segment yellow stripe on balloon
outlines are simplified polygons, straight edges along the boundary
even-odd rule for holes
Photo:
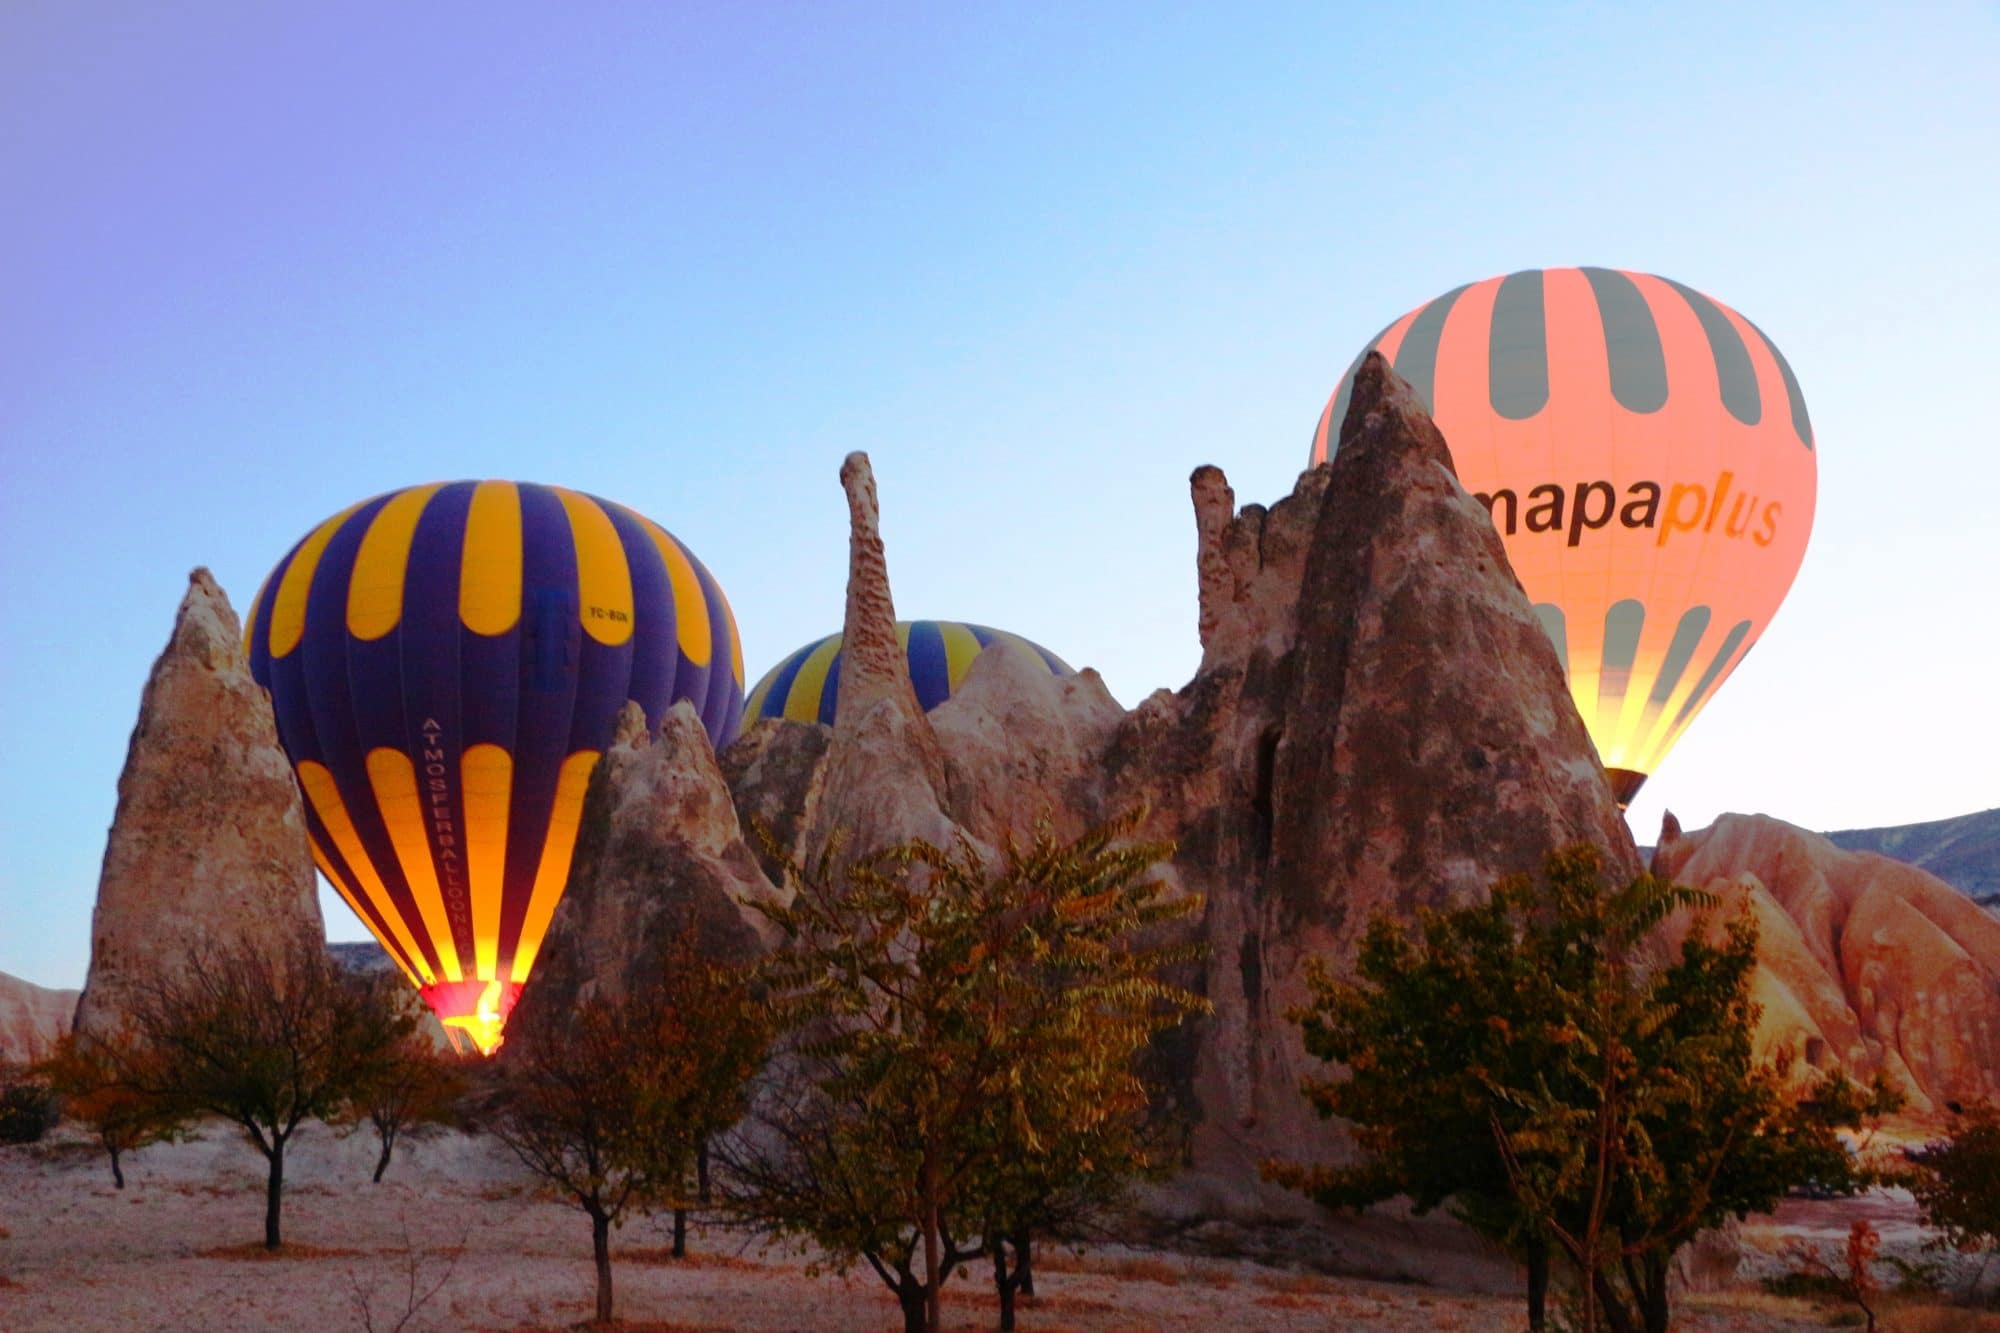
[[[489,981],[497,979],[497,951],[504,894],[504,874],[513,762],[510,753],[496,745],[483,743],[466,748],[460,763],[465,814],[467,859],[478,979]]]
[[[242,644],[246,659],[253,652],[258,624],[258,613],[263,601],[264,594],[269,585],[271,576],[267,574],[249,605],[249,610],[245,620]]]
[[[783,716],[789,720],[809,722],[816,721],[819,715],[821,694],[832,663],[841,650],[842,635],[833,635],[817,646],[800,666],[786,695]]]
[[[400,750],[377,746],[366,755],[366,767],[377,806],[405,878],[448,981],[457,982],[464,979],[427,835],[424,805],[419,798],[414,765],[409,756]]]
[[[955,693],[983,647],[969,628],[956,622],[937,622],[946,654],[948,674],[948,690]]]
[[[357,504],[349,507],[324,522],[306,538],[286,567],[273,604],[270,628],[272,657],[282,658],[295,649],[303,637],[308,597],[319,560],[332,536],[361,505]]]
[[[353,891],[332,866],[331,859],[317,841],[308,832],[308,841],[312,857],[321,874],[330,883],[358,920],[369,930],[386,954],[413,985],[422,984],[396,947],[375,926],[357,900]]]
[[[400,621],[408,556],[415,529],[430,498],[441,488],[442,482],[400,491],[379,509],[362,539],[349,580],[346,616],[347,629],[361,640],[377,640],[392,631]]]
[[[491,637],[513,629],[521,614],[523,575],[523,538],[519,491],[513,482],[487,481],[476,485],[466,517],[460,569],[458,606],[460,622],[470,631]]]
[[[576,555],[579,592],[579,616],[583,630],[598,642],[614,647],[629,640],[633,633],[634,600],[630,572],[622,542],[611,519],[592,498],[561,487],[551,487],[568,513]]]
[[[741,638],[731,603],[717,582],[715,587],[723,608],[724,623],[731,647],[733,677],[739,689],[746,685],[746,678]]]
[[[653,541],[660,554],[669,578],[674,608],[677,640],[681,654],[696,665],[707,665],[713,653],[711,625],[706,598],[691,559],[673,537],[651,520],[628,509],[627,513],[639,521]]]
[[[296,770],[301,784],[321,823],[333,839],[337,851],[352,870],[382,920],[387,923],[410,962],[419,970],[426,984],[437,981],[423,953],[371,863],[342,800],[335,780],[328,769],[315,761],[301,761]]]
[[[566,885],[590,775],[599,757],[598,751],[579,751],[568,756],[562,764],[535,880],[511,964],[511,979],[516,982],[526,982],[557,904]]]

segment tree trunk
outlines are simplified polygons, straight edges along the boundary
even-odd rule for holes
[[[609,1215],[599,1210],[591,1210],[594,1256],[596,1272],[596,1318],[598,1323],[610,1323],[613,1313],[613,1287],[609,1244],[610,1220]]]
[[[1035,1295],[1033,1276],[1031,1240],[1031,1230],[1025,1226],[1019,1229],[1012,1242],[1015,1252],[1015,1279],[1018,1292],[1031,1297]]]
[[[686,1253],[687,1210],[682,1207],[676,1207],[673,1211],[673,1230],[672,1257],[677,1259],[684,1258]]]
[[[1541,1333],[1547,1326],[1546,1306],[1550,1272],[1550,1255],[1547,1241],[1533,1241],[1528,1244],[1526,1251],[1528,1323],[1532,1333]]]
[[[1641,1312],[1645,1333],[1668,1333],[1670,1312],[1669,1295],[1670,1255],[1662,1251],[1647,1254],[1641,1262],[1645,1288],[1641,1294]]]
[[[711,1205],[710,1163],[708,1142],[704,1140],[697,1147],[697,1202],[703,1206]]]
[[[392,1130],[379,1131],[381,1150],[373,1175],[373,1183],[380,1183],[390,1163],[396,1133]]]
[[[904,1275],[896,1290],[903,1317],[904,1333],[926,1333],[929,1308],[927,1288],[912,1274]]]
[[[1008,1274],[1005,1255],[1006,1245],[1003,1239],[996,1237],[991,1244],[995,1286],[999,1307],[999,1328],[1002,1333],[1012,1333],[1016,1326],[1014,1301],[1015,1285]]]
[[[268,1171],[264,1246],[269,1251],[277,1251],[281,1246],[280,1214],[283,1183],[283,1164],[284,1140],[273,1134],[268,1155]]]
[[[941,1322],[941,1289],[940,1215],[936,1197],[935,1165],[927,1156],[920,1169],[920,1187],[923,1213],[922,1220],[924,1255],[924,1281],[926,1310],[925,1333],[939,1333]]]
[[[1594,1299],[1594,1313],[1587,1328],[1604,1327],[1612,1333],[1638,1333],[1637,1326],[1625,1304],[1612,1284],[1600,1270],[1590,1276],[1589,1290]]]
[[[121,1159],[122,1149],[116,1145],[107,1145],[116,1188],[122,1190],[125,1186],[125,1179],[122,1172]]]

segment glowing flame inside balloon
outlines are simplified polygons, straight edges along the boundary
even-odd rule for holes
[[[423,988],[423,997],[438,1015],[455,1047],[459,1033],[464,1034],[483,1055],[490,1055],[502,1045],[504,1024],[521,990],[520,984],[496,980],[481,984],[477,981]]]

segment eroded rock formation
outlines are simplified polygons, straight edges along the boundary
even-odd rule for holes
[[[665,951],[687,930],[703,957],[739,962],[762,953],[774,930],[753,904],[775,901],[779,894],[746,846],[733,802],[697,714],[685,700],[670,708],[654,738],[637,703],[626,703],[616,739],[592,773],[568,884],[519,1005],[524,1009],[551,1004],[565,1006],[600,993],[615,997],[656,974]]]
[[[1284,1013],[1305,998],[1306,959],[1348,960],[1369,918],[1481,895],[1499,876],[1537,869],[1550,849],[1584,841],[1601,848],[1612,876],[1637,873],[1637,854],[1547,640],[1484,512],[1459,485],[1444,441],[1404,384],[1372,354],[1360,370],[1338,453],[1269,511],[1254,505],[1221,522],[1230,494],[1214,468],[1194,474],[1205,661],[1195,680],[1177,694],[1151,697],[1119,729],[1108,752],[1113,807],[1143,799],[1154,811],[1152,831],[1177,840],[1179,882],[1205,895],[1206,990],[1216,1013],[1196,1028],[1184,1072],[1199,1117],[1193,1136],[1193,1167],[1253,1193],[1259,1159],[1338,1155],[1341,1145],[1298,1094],[1300,1079],[1316,1068]],[[1280,1206],[1268,1193],[1244,1206]]]
[[[1373,357],[1359,375],[1341,451],[1276,505],[1237,510],[1222,472],[1206,467],[1193,474],[1203,663],[1193,682],[1122,712],[1091,671],[1068,680],[989,648],[951,698],[924,718],[909,696],[864,462],[843,469],[854,527],[846,642],[875,644],[862,669],[874,683],[851,703],[844,674],[837,725],[759,722],[723,757],[740,809],[764,821],[790,849],[810,854],[838,829],[857,851],[905,838],[963,832],[990,849],[1046,817],[1065,833],[1139,805],[1149,809],[1148,833],[1178,842],[1168,881],[1206,899],[1192,929],[1207,946],[1207,961],[1188,981],[1208,993],[1216,1013],[1181,1032],[1165,1055],[1174,1103],[1192,1120],[1191,1170],[1154,1203],[1165,1226],[1237,1245],[1247,1229],[1314,1222],[1312,1249],[1374,1271],[1414,1271],[1415,1255],[1444,1243],[1430,1225],[1324,1223],[1304,1200],[1259,1182],[1260,1159],[1338,1156],[1342,1144],[1299,1095],[1299,1078],[1313,1067],[1284,1011],[1303,998],[1306,958],[1346,959],[1370,915],[1481,894],[1498,876],[1537,868],[1549,849],[1585,840],[1601,847],[1613,874],[1637,873],[1637,856],[1547,641],[1483,511],[1458,485],[1444,441],[1388,366]]]
[[[136,982],[157,970],[170,969],[199,945],[249,939],[280,948],[290,938],[322,939],[324,935],[299,793],[278,738],[269,699],[250,674],[237,615],[207,569],[194,570],[167,645],[151,670],[119,783],[119,797],[102,869],[94,915],[91,964],[75,1021],[85,1031],[114,1028]]]
[[[1761,926],[1757,994],[1764,1007],[1759,1043],[1767,1050],[1789,1049],[1806,1067],[1841,1068],[1862,1080],[1882,1072],[1920,1112],[2000,1094],[2000,923],[1955,889],[1927,872],[1873,853],[1843,851],[1826,838],[1766,816],[1725,815],[1707,829],[1681,834],[1673,823],[1664,829],[1653,861],[1656,872],[1720,895],[1724,912],[1747,906]]]

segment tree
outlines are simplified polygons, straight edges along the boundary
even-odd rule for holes
[[[31,1064],[0,1061],[0,1146],[38,1142],[59,1120],[58,1098],[39,1068]]]
[[[108,1156],[117,1189],[125,1188],[122,1156],[145,1146],[178,1137],[186,1122],[185,1111],[146,1091],[148,1085],[157,1086],[158,1078],[137,1066],[145,1058],[128,1028],[111,1037],[96,1037],[74,1032],[64,1035],[40,1069],[62,1101],[64,1114],[89,1126]]]
[[[414,1138],[452,1123],[470,1084],[464,1063],[455,1054],[441,1050],[420,1030],[394,1044],[372,1080],[356,1095],[350,1111],[356,1122],[365,1119],[377,1135],[380,1151],[371,1180],[381,1182],[399,1139]]]
[[[1785,1064],[1756,1062],[1751,1044],[1759,1011],[1750,996],[1757,932],[1747,913],[1718,928],[1699,915],[1673,952],[1654,933],[1673,912],[1711,907],[1708,896],[1644,876],[1620,888],[1604,886],[1595,850],[1579,847],[1550,857],[1542,880],[1503,880],[1485,903],[1420,915],[1417,940],[1388,917],[1370,923],[1351,983],[1314,971],[1312,1001],[1299,1015],[1309,1052],[1348,1067],[1348,1077],[1314,1082],[1308,1093],[1323,1115],[1351,1120],[1363,1159],[1350,1169],[1312,1170],[1274,1165],[1270,1172],[1331,1206],[1361,1206],[1403,1192],[1422,1210],[1448,1203],[1461,1219],[1520,1254],[1528,1266],[1530,1325],[1543,1327],[1550,1252],[1565,1255],[1577,1276],[1583,1326],[1659,1333],[1669,1320],[1669,1265],[1676,1249],[1726,1217],[1766,1210],[1796,1184],[1852,1192],[1862,1181],[1837,1131],[1894,1108],[1898,1100],[1882,1083],[1865,1092],[1837,1075],[1793,1092]]]
[[[614,1309],[609,1233],[629,1212],[685,1204],[699,1148],[720,1124],[736,1118],[744,1085],[762,1063],[766,1026],[745,973],[699,960],[688,935],[665,952],[657,980],[620,997],[589,999],[569,1009],[532,1003],[515,1012],[496,1070],[497,1083],[487,1108],[486,1125],[528,1168],[560,1190],[591,1221],[598,1321],[610,1321]]]
[[[1944,1243],[1963,1253],[1984,1253],[1988,1259],[2000,1243],[2000,1108],[1981,1101],[1955,1114],[1947,1140],[1910,1153],[1910,1165],[1901,1177],[1920,1205],[1926,1225],[1939,1230]]]
[[[1784,1255],[1796,1274],[1824,1287],[1828,1293],[1857,1307],[1865,1318],[1867,1333],[1875,1333],[1879,1313],[1876,1307],[1882,1288],[1872,1269],[1882,1242],[1879,1234],[1865,1218],[1852,1222],[1846,1243],[1838,1259],[1829,1259],[1814,1242],[1796,1238],[1787,1245]]]
[[[763,970],[787,1036],[749,1125],[725,1143],[734,1210],[768,1235],[810,1237],[839,1263],[863,1258],[898,1298],[908,1330],[937,1329],[942,1286],[961,1264],[984,1253],[993,1257],[1004,1311],[1013,1299],[1004,1251],[1070,1199],[1103,1196],[1147,1162],[1138,1128],[1148,1100],[1132,1062],[1154,1033],[1207,1006],[1201,998],[1160,980],[1159,972],[1191,951],[1146,943],[1141,932],[1196,910],[1199,899],[1172,897],[1144,872],[1172,851],[1161,844],[1115,845],[1137,826],[1129,816],[1063,845],[1044,827],[1028,849],[1013,847],[996,875],[968,842],[948,850],[918,840],[856,861],[835,877],[831,851],[810,872],[787,864],[794,895],[788,907],[766,909],[786,937]]]
[[[149,977],[138,986],[130,1007],[132,1047],[111,1047],[118,1081],[176,1120],[214,1114],[240,1127],[268,1162],[264,1246],[278,1250],[286,1147],[305,1121],[340,1116],[376,1078],[395,1045],[414,1030],[414,1016],[381,1005],[368,987],[343,972],[318,941],[301,939],[280,947],[250,942],[201,948],[189,954],[178,972]]]

